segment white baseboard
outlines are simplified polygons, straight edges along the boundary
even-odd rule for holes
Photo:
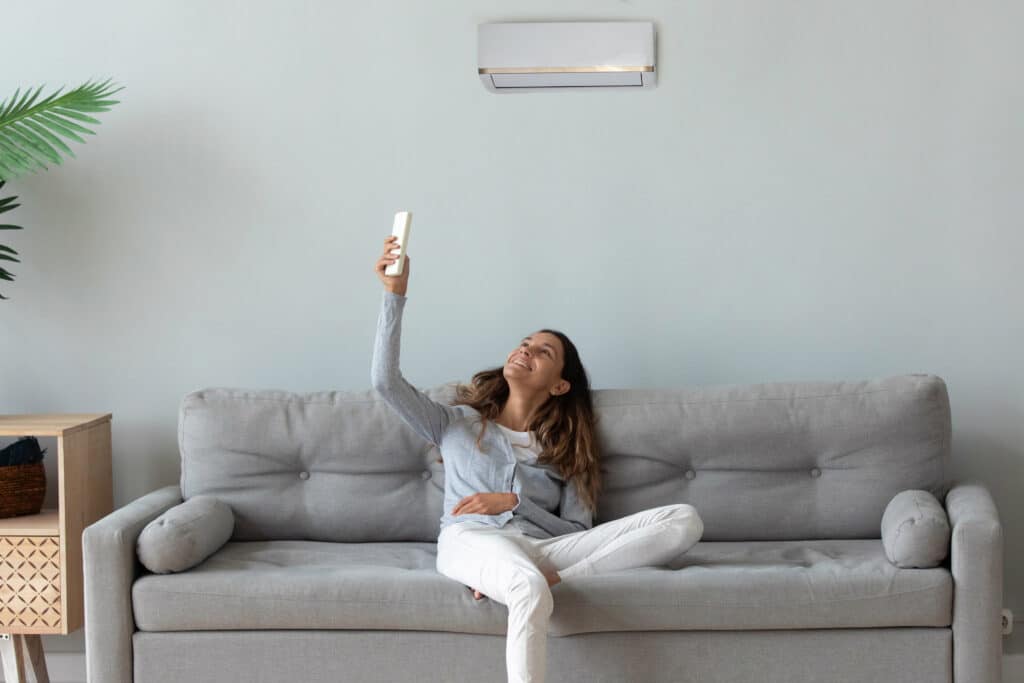
[[[45,653],[51,683],[86,683],[86,676],[85,657],[84,653]],[[1024,683],[1024,654],[1008,654],[1003,657],[1003,683]]]

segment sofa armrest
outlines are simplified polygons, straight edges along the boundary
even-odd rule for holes
[[[1002,527],[993,498],[984,484],[974,481],[953,482],[945,498],[951,528],[950,564],[954,585],[952,629],[954,681],[958,683],[997,683],[1001,681],[1002,653],[1003,547]]]
[[[119,508],[85,528],[82,536],[87,680],[91,683],[133,683],[132,637],[135,627],[131,598],[132,585],[137,576],[146,571],[136,557],[136,541],[143,528],[151,521],[182,501],[180,485],[174,484],[152,491]]]

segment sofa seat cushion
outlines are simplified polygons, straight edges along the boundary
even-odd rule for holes
[[[556,636],[595,631],[824,628],[918,626],[941,627],[951,625],[952,581],[947,565],[925,569],[896,567],[887,560],[880,538],[851,540],[699,542],[669,564],[566,580],[552,587],[555,603],[548,633]],[[386,629],[450,631],[487,634],[505,634],[508,608],[492,599],[473,600],[471,590],[436,571],[436,544],[424,542],[343,543],[281,540],[228,543],[196,567],[177,574],[144,574],[134,582],[132,592],[134,616],[140,631],[279,629]]]

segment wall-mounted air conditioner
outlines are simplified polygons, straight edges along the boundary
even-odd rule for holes
[[[640,88],[653,86],[656,82],[655,59],[655,28],[653,22],[624,21],[620,22],[508,22],[478,24],[478,70],[481,80],[488,89],[497,92],[516,92],[581,88]]]

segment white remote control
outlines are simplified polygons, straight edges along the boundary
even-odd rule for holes
[[[408,211],[399,211],[395,215],[392,235],[398,237],[397,241],[399,250],[398,259],[393,263],[385,267],[385,275],[392,276],[402,276],[411,223],[412,213]]]

